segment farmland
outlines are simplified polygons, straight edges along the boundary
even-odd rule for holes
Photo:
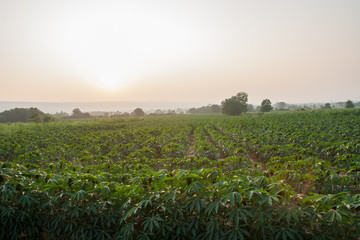
[[[63,121],[38,124],[0,124],[0,239],[267,239],[357,239],[360,233],[360,109],[274,113],[234,117],[218,115],[210,116],[190,116],[186,115],[136,118],[95,119],[76,121]]]

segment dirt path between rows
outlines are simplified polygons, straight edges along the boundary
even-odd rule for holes
[[[226,155],[220,147],[218,147],[214,140],[211,136],[207,129],[205,129],[205,132],[208,139],[211,145],[215,147],[219,152],[220,158],[219,160],[224,159],[227,157]]]
[[[250,161],[256,165],[260,166],[260,169],[263,171],[267,171],[266,164],[266,160],[263,159],[259,157],[247,147],[246,149],[250,157]],[[302,198],[301,196],[307,196],[311,188],[311,186],[313,183],[313,178],[311,177],[311,178],[307,180],[304,184],[302,188],[299,192],[300,196],[297,200],[295,203],[298,205],[301,203]],[[225,135],[226,135],[223,130],[222,132],[218,127],[214,126],[214,128],[222,134]],[[313,172],[310,173],[312,177],[313,176]],[[235,139],[232,140],[236,141]],[[359,239],[360,240],[360,236]]]
[[[261,169],[261,170],[266,171],[267,169],[265,165],[266,163],[267,162],[257,156],[256,154],[252,152],[247,148],[246,149],[250,157],[250,161],[256,164],[260,165]],[[218,127],[214,125],[213,124],[214,129],[218,131],[221,134],[225,136],[228,135],[225,132]],[[238,142],[238,141],[230,136],[230,137],[234,142]]]
[[[307,195],[311,186],[311,185],[313,181],[312,182],[312,177],[311,177],[306,183],[303,189],[302,188],[302,193],[303,195]],[[311,176],[313,176],[312,172],[311,175]]]
[[[195,143],[194,130],[192,130],[189,136],[189,141],[190,143],[187,151],[187,155],[185,156],[190,157],[194,157],[195,155]]]
[[[255,154],[252,152],[248,151],[248,153],[250,157],[250,161],[257,165],[260,165],[261,170],[266,171],[267,169],[265,165],[264,160],[260,158]]]

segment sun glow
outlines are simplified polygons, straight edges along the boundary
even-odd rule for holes
[[[0,101],[7,101],[101,101],[138,101],[140,97],[149,101],[219,102],[239,91],[247,91],[254,101],[259,102],[266,97],[273,101],[316,102],[352,99],[358,99],[360,54],[360,13],[360,1],[286,1],[274,4],[265,0],[255,1],[229,1],[225,4],[221,1],[167,1],[163,0],[147,1],[93,1],[56,1],[36,0],[0,1]],[[330,86],[319,93],[325,84]]]
[[[101,87],[105,90],[112,91],[118,89],[120,84],[119,81],[117,81],[113,79],[107,79],[98,84],[101,84]]]
[[[103,90],[110,91],[115,91],[122,87],[123,87],[124,83],[125,83],[124,81],[119,74],[111,74],[107,73],[109,74],[104,74],[96,80],[95,85]]]

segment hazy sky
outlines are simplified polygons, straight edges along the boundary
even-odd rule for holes
[[[0,101],[90,101],[152,101],[220,103],[224,99],[243,91],[249,93],[249,102],[258,104],[266,97],[274,102],[283,101],[291,103],[360,100],[360,0],[328,0],[274,1],[262,0],[246,1],[212,0],[150,1],[146,0],[112,1],[108,0],[98,1],[0,0]]]

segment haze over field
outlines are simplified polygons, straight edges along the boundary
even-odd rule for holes
[[[102,102],[106,101],[173,102],[184,103],[201,102],[218,103],[240,91],[248,92],[250,103],[258,104],[265,98],[269,98],[272,102],[283,101],[291,103],[308,102],[330,102],[351,100],[359,100],[360,76],[360,0],[278,1],[145,1],[52,1],[0,0],[0,101],[61,102]]]

